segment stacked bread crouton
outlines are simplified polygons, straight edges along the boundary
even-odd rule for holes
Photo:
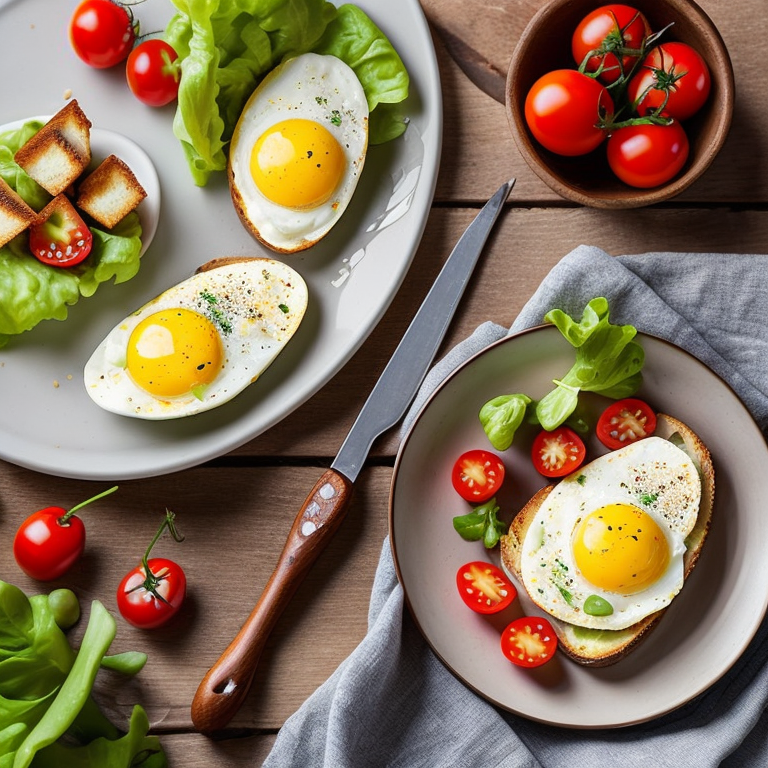
[[[79,211],[87,213],[95,222],[108,229],[113,228],[146,197],[146,192],[128,166],[114,155],[107,156],[93,171],[88,172],[91,161],[90,133],[91,123],[78,104],[73,98],[15,153],[14,160],[31,178],[52,195],[54,202],[53,209],[70,204],[70,197]],[[42,222],[47,214],[35,212],[6,182],[0,179],[0,248],[27,228]]]

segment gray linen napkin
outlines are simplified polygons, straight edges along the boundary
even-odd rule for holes
[[[764,623],[748,649],[730,671],[710,689],[680,709],[645,724],[620,729],[570,730],[536,723],[493,707],[461,684],[432,653],[408,614],[394,568],[388,540],[384,542],[372,592],[368,633],[357,648],[284,725],[264,765],[273,768],[365,768],[379,766],[410,768],[615,768],[691,768],[768,766],[768,621]],[[597,248],[582,246],[561,259],[509,329],[487,322],[432,369],[405,421],[405,428],[433,389],[465,358],[507,333],[541,324],[544,313],[556,305],[578,318],[589,299],[601,295],[609,298],[612,322],[631,323],[640,330],[670,340],[695,355],[733,387],[765,434],[768,427],[768,256],[657,253],[613,258]]]

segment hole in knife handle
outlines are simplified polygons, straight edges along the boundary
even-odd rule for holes
[[[229,678],[229,679],[223,681],[217,685],[214,689],[214,693],[218,695],[228,695],[234,692],[237,687],[237,683],[233,679]]]

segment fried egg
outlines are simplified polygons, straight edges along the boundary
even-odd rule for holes
[[[85,387],[92,400],[106,410],[123,415],[147,419],[169,419],[195,414],[223,404],[254,382],[282,350],[298,328],[307,307],[308,293],[304,280],[295,270],[275,260],[255,258],[244,260],[223,260],[221,265],[198,273],[164,292],[118,324],[94,351],[84,369]]]
[[[521,578],[530,597],[549,614],[577,626],[614,630],[626,628],[669,604],[682,588],[684,577],[685,538],[695,527],[701,496],[701,482],[696,466],[685,452],[661,437],[650,437],[598,458],[562,480],[549,494],[533,519],[522,545]]]
[[[328,233],[348,206],[364,165],[368,140],[368,106],[364,91],[354,71],[335,56],[307,53],[286,61],[269,73],[249,98],[238,120],[230,143],[228,169],[231,196],[241,221],[256,238],[277,252],[291,253],[308,248]]]

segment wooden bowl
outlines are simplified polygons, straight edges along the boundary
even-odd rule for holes
[[[731,61],[721,35],[705,12],[693,0],[624,0],[645,15],[654,32],[673,22],[673,26],[664,33],[659,42],[677,41],[689,44],[705,58],[711,73],[711,90],[707,102],[699,112],[683,124],[690,142],[689,157],[681,172],[666,184],[649,189],[639,189],[626,185],[613,175],[607,163],[604,144],[589,154],[578,157],[560,156],[545,149],[533,138],[524,121],[524,105],[527,93],[538,78],[551,70],[577,67],[571,56],[571,36],[579,22],[587,13],[605,4],[599,0],[552,0],[538,11],[521,35],[511,59],[506,85],[506,109],[509,123],[519,150],[530,167],[549,187],[565,198],[590,207],[619,209],[645,206],[672,198],[693,183],[708,167],[724,143],[732,120],[735,87]]]

